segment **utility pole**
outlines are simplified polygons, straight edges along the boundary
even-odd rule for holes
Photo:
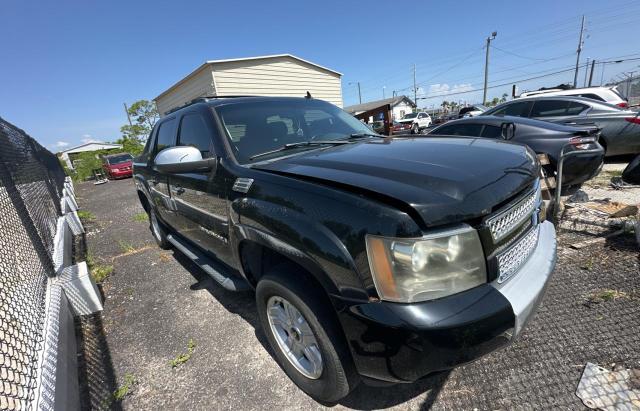
[[[575,89],[577,86],[577,82],[578,72],[579,68],[580,54],[582,50],[583,41],[584,27],[585,18],[584,15],[582,17],[579,41],[577,51],[577,57],[575,69],[573,85]]]
[[[383,101],[385,98],[385,92],[386,86],[383,86],[382,90],[383,92]]]
[[[132,122],[128,111],[128,107],[127,107],[126,103],[123,102],[123,103],[125,110],[126,116],[127,114],[128,121],[130,125],[131,126],[132,126]]]
[[[591,58],[587,57],[587,62],[586,62],[584,78],[583,87],[586,87],[588,74],[589,69],[590,59]]]
[[[494,31],[486,40],[486,58],[485,62],[484,83],[483,100],[483,105],[486,104],[487,97],[488,77],[489,58],[490,46],[491,41],[496,38],[498,32]]]
[[[595,63],[596,65],[596,59],[592,60],[591,65],[590,75],[589,78],[588,87],[590,87],[592,86],[592,82],[594,73]]]
[[[413,69],[413,79],[414,97],[414,102],[416,105],[417,107],[417,96],[416,77],[416,65],[414,62]]]

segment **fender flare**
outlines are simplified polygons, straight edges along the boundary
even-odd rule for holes
[[[312,275],[323,287],[328,294],[336,296],[340,295],[340,291],[336,285],[325,272],[321,266],[310,256],[304,252],[269,233],[251,226],[240,224],[236,224],[233,228],[236,244],[240,245],[244,241],[250,241],[283,255],[302,267]],[[238,262],[240,262],[239,269],[246,278],[241,262],[240,251],[240,247],[236,246],[233,251]]]

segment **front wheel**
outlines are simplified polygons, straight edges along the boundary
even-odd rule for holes
[[[413,134],[418,134],[419,132],[419,127],[417,123],[415,123],[412,125],[411,132]]]
[[[149,215],[150,229],[155,240],[160,248],[165,249],[169,249],[171,245],[167,239],[166,232],[163,226],[159,221],[155,210],[151,206],[148,213]]]
[[[296,267],[292,265],[281,265],[260,280],[256,289],[256,297],[258,313],[263,329],[279,363],[291,380],[301,389],[318,401],[335,402],[347,395],[357,385],[358,377],[345,340],[330,302],[322,295],[308,286],[308,282],[301,281],[300,273],[295,274]]]

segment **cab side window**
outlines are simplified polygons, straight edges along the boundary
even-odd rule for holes
[[[196,148],[200,151],[203,158],[209,158],[213,156],[212,140],[208,129],[204,120],[200,114],[194,113],[184,114],[181,121],[177,145],[180,146],[191,146]]]
[[[175,132],[176,128],[176,122],[175,118],[173,118],[163,122],[159,127],[157,134],[156,141],[156,145],[154,151],[154,155],[166,148],[170,147],[174,145]]]

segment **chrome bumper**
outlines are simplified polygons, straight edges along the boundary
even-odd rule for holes
[[[491,285],[499,291],[510,303],[514,311],[515,319],[514,337],[520,333],[528,320],[532,316],[543,296],[556,264],[557,248],[555,229],[549,221],[540,223],[538,243],[534,251],[529,258],[511,278],[500,284],[495,280]]]

